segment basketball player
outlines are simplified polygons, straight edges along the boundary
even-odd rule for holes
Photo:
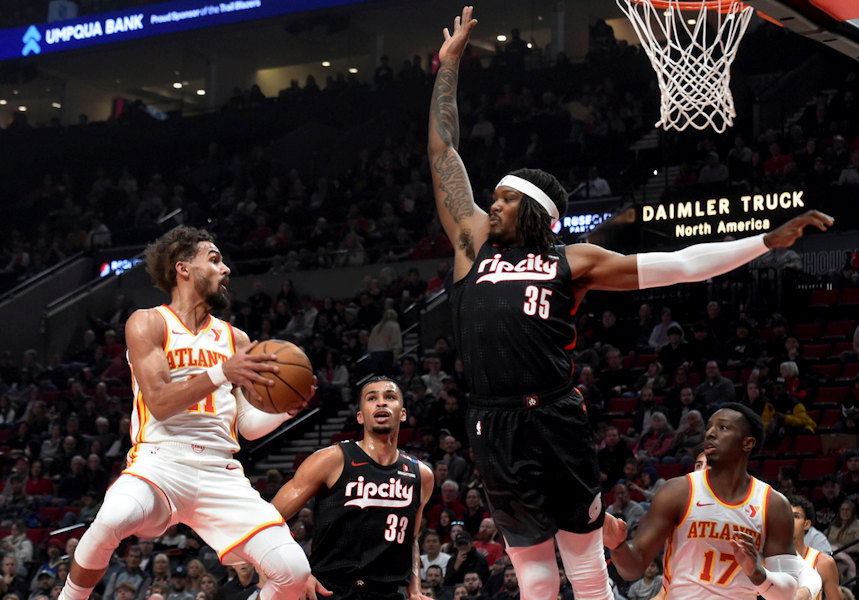
[[[337,599],[373,598],[382,600],[403,598],[397,589],[407,585],[409,600],[421,600],[420,555],[417,541],[424,507],[432,492],[434,477],[431,468],[396,448],[400,423],[406,420],[402,391],[394,381],[380,375],[370,379],[361,387],[357,420],[363,427],[364,435],[361,441],[348,441],[317,451],[301,464],[294,477],[284,485],[272,501],[284,518],[290,519],[315,495],[315,528],[310,560],[313,575],[306,582],[306,597],[315,600],[319,594]]]
[[[264,362],[276,358],[272,355],[248,355],[253,345],[246,334],[209,314],[226,306],[229,269],[223,262],[221,254],[207,231],[178,226],[146,248],[146,267],[157,286],[170,294],[170,304],[135,312],[126,323],[126,334],[135,400],[132,418],[132,442],[126,469],[109,489],[94,522],[79,541],[69,576],[60,596],[63,600],[86,600],[102,576],[119,541],[131,535],[153,539],[177,522],[188,524],[212,547],[225,565],[251,562],[269,578],[259,593],[263,600],[298,596],[310,571],[306,556],[290,534],[280,514],[253,489],[232,454],[238,450],[237,431],[247,438],[258,439],[285,421],[289,415],[270,415],[253,408],[234,385],[251,388],[252,383],[269,383],[260,373],[278,371]]]
[[[822,592],[811,598],[811,600],[843,600],[839,586],[839,574],[834,559],[830,556],[806,545],[805,540],[805,535],[815,519],[814,507],[810,501],[802,496],[795,495],[788,497],[793,512],[794,522],[794,543],[797,553],[804,561],[806,566],[816,570],[822,581]]]
[[[667,600],[695,597],[700,600],[727,598],[738,600],[754,600],[759,594],[767,600],[793,600],[798,587],[807,587],[814,595],[820,590],[820,578],[808,570],[799,578],[804,565],[794,550],[792,516],[787,500],[767,484],[749,475],[747,469],[749,454],[762,443],[763,425],[759,416],[746,406],[736,403],[727,403],[710,418],[705,438],[708,467],[668,481],[656,495],[648,512],[639,524],[634,539],[620,544],[612,550],[611,557],[620,575],[628,580],[637,579],[666,543],[663,579]]]
[[[556,540],[577,600],[611,600],[600,529],[604,514],[593,434],[584,412],[581,395],[570,381],[572,365],[566,350],[574,336],[570,316],[589,289],[633,290],[707,279],[737,267],[777,247],[790,246],[809,224],[824,230],[833,219],[813,210],[767,234],[731,242],[695,245],[678,252],[622,256],[588,243],[557,247],[550,227],[565,211],[566,193],[556,179],[544,171],[525,169],[506,175],[496,187],[488,214],[475,204],[468,176],[457,151],[459,136],[457,86],[459,61],[476,22],[468,5],[456,19],[452,35],[446,28],[429,116],[428,149],[438,216],[455,250],[451,301],[455,336],[472,393],[467,414],[468,433],[496,523],[506,539],[524,600],[555,600],[560,585],[553,547]]]

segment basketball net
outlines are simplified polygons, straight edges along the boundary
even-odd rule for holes
[[[682,131],[688,127],[702,130],[709,127],[720,133],[732,125],[736,113],[730,88],[730,68],[754,10],[739,0],[723,0],[687,2],[676,0],[615,0],[630,20],[657,75],[661,98],[660,105],[661,118],[655,125],[664,129]]]

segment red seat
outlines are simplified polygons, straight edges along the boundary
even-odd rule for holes
[[[47,538],[52,528],[33,528],[31,529],[27,529],[26,534],[35,547],[39,545]]]
[[[622,368],[627,370],[632,368],[634,364],[635,358],[634,354],[631,353],[622,357]]]
[[[839,377],[841,370],[841,365],[837,364],[817,364],[810,367],[812,371],[830,380]]]
[[[413,427],[408,427],[400,429],[398,439],[398,443],[405,445],[411,443],[415,438],[417,433],[417,429]]]
[[[841,417],[841,411],[837,408],[832,409],[827,409],[822,412],[818,426],[828,428],[834,427]]]
[[[813,340],[819,338],[821,333],[821,323],[803,323],[801,324],[797,324],[794,328],[794,334],[801,340]]]
[[[697,372],[693,372],[688,374],[688,385],[694,388],[698,386],[702,381],[702,377],[701,373]]]
[[[853,347],[852,341],[840,341],[833,344],[832,352],[831,357],[840,357],[841,354],[845,352],[852,351]]]
[[[754,369],[747,368],[746,369],[742,369],[739,374],[739,379],[740,383],[745,384],[748,380],[753,370]]]
[[[822,441],[819,435],[801,435],[796,436],[793,449],[792,454],[813,457],[819,456],[822,452]]]
[[[784,467],[789,467],[798,468],[799,464],[797,459],[767,459],[762,462],[761,469],[762,478],[768,481],[776,481],[778,478],[779,470]]]
[[[859,304],[859,287],[851,287],[842,289],[842,292],[840,302],[842,304]]]
[[[838,291],[836,290],[813,290],[810,295],[809,302],[809,307],[826,307],[832,305],[837,301]]]
[[[830,355],[831,343],[819,343],[817,344],[807,344],[802,347],[802,356],[806,358],[815,358],[819,359],[828,357]]]
[[[840,404],[842,400],[849,390],[845,385],[844,387],[822,387],[818,389],[815,399],[815,403],[825,403]]]
[[[679,463],[672,464],[658,464],[654,466],[659,476],[667,480],[679,476],[683,474],[683,466]]]
[[[609,400],[606,408],[606,412],[615,413],[622,415],[632,414],[638,408],[639,399],[635,397],[614,397]]]
[[[635,360],[634,367],[640,367],[645,368],[652,362],[657,360],[657,354],[639,354]]]
[[[842,376],[846,378],[852,378],[859,374],[859,362],[855,363],[850,363],[844,366],[844,370]]]
[[[856,320],[842,320],[840,321],[835,321],[829,322],[826,326],[824,336],[827,337],[834,337],[843,338],[852,336],[856,327]]]
[[[626,433],[632,425],[632,418],[619,418],[612,420],[612,425],[617,428],[618,432],[623,435],[627,434]]]
[[[820,481],[827,473],[834,473],[837,465],[837,455],[826,455],[828,456],[807,458],[803,460],[800,472],[800,480],[805,481]]]
[[[50,506],[43,506],[38,508],[38,514],[43,523],[48,524],[57,523],[62,516],[60,507]]]

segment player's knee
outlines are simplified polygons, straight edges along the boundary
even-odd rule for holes
[[[262,558],[259,562],[259,566],[264,572],[268,580],[265,587],[271,587],[271,598],[278,598],[294,590],[299,589],[303,586],[310,574],[310,566],[305,553],[297,543],[287,542],[271,548]],[[268,600],[269,594],[262,594],[264,600]]]
[[[539,600],[553,600],[557,598],[560,585],[560,577],[557,568],[551,569],[529,564],[516,569],[518,582],[524,598]]]

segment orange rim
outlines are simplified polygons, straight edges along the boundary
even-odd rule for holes
[[[733,0],[701,0],[697,1],[667,0],[628,0],[637,4],[649,4],[658,9],[668,9],[675,8],[684,11],[696,11],[701,10],[702,6],[708,10],[718,10],[723,13],[734,12],[739,12],[748,7],[744,2],[736,2]]]

